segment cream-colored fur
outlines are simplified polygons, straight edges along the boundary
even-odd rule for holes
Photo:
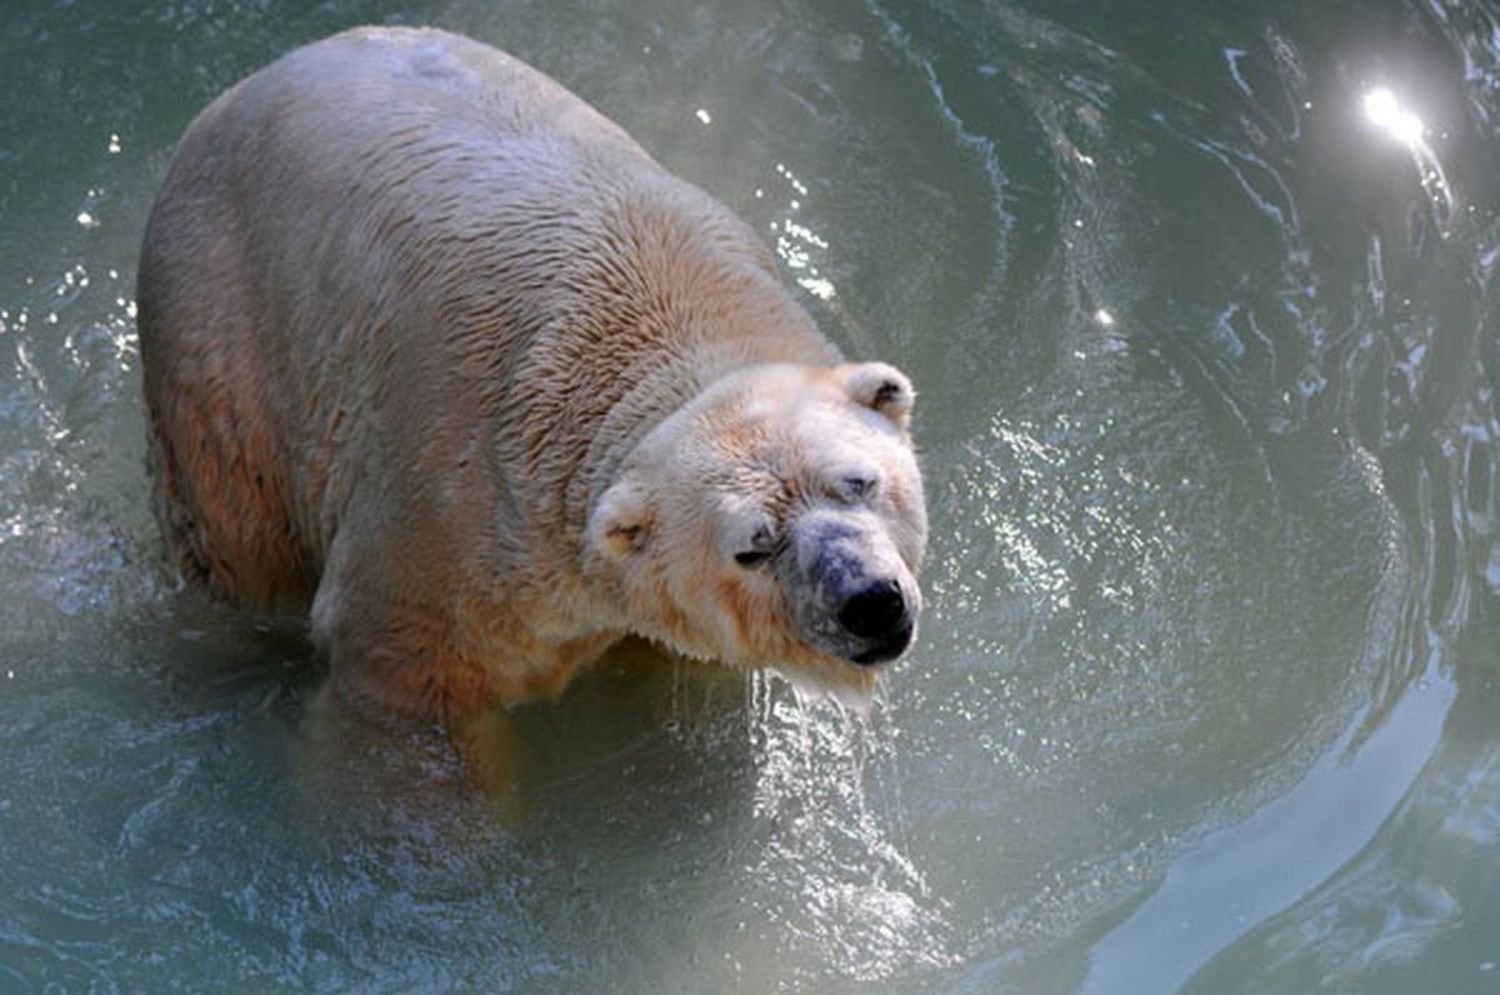
[[[437,30],[357,29],[295,51],[226,92],[193,121],[176,154],[147,229],[139,276],[140,328],[162,526],[183,574],[219,596],[257,607],[311,610],[314,636],[330,653],[335,685],[353,700],[442,719],[561,690],[576,667],[632,632],[696,655],[799,669],[829,683],[868,684],[867,671],[799,639],[791,573],[745,570],[731,552],[758,534],[754,523],[803,511],[860,516],[857,532],[911,587],[926,535],[921,486],[905,427],[913,393],[904,376],[882,364],[845,365],[778,281],[772,256],[758,238],[719,203],[663,170],[624,132],[553,81],[490,47]],[[839,491],[874,474],[880,486]]]

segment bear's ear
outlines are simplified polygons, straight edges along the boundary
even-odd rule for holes
[[[904,373],[889,364],[877,362],[855,364],[843,364],[835,369],[834,374],[852,400],[884,415],[902,430],[907,430],[916,394],[910,381]]]
[[[603,494],[591,516],[588,530],[590,543],[608,559],[619,560],[642,549],[649,535],[653,514],[647,491],[633,476],[627,475],[618,480]]]

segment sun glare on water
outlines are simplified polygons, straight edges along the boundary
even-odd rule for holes
[[[1373,123],[1384,130],[1392,137],[1410,147],[1420,142],[1424,134],[1424,124],[1414,112],[1402,107],[1395,94],[1387,88],[1379,87],[1366,94],[1363,101],[1365,116]]]
[[[1365,94],[1363,102],[1364,115],[1370,122],[1406,148],[1418,170],[1422,188],[1432,204],[1435,219],[1444,235],[1451,234],[1455,208],[1453,194],[1438,156],[1426,141],[1427,129],[1419,116],[1404,106],[1392,90],[1385,87],[1376,87]]]

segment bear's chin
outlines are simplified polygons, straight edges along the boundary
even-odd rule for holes
[[[877,673],[873,669],[839,661],[830,661],[820,666],[790,665],[771,666],[769,670],[788,682],[799,697],[811,701],[830,701],[861,716],[867,716],[873,709],[878,685]]]

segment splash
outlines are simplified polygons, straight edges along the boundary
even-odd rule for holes
[[[852,714],[830,699],[809,698],[758,673],[749,677],[747,711],[751,715],[756,772],[752,796],[754,813],[766,835],[748,870],[748,879],[774,886],[751,896],[761,915],[784,926],[783,941],[834,967],[843,976],[865,982],[888,980],[920,969],[940,969],[953,963],[946,903],[936,895],[907,850],[893,727],[884,713]]]

